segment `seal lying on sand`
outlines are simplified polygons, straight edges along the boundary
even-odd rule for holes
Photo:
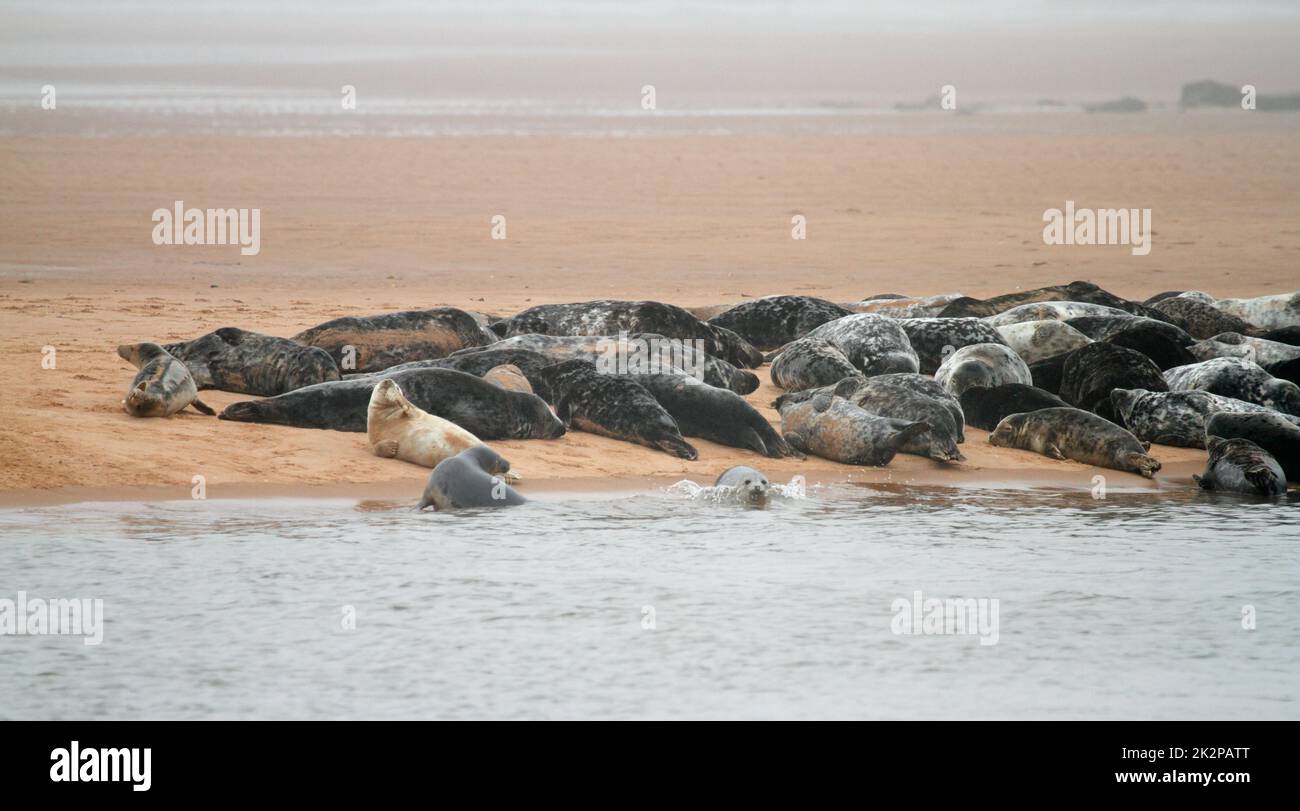
[[[949,354],[935,374],[935,380],[955,397],[959,398],[966,389],[976,386],[993,387],[1007,383],[1032,384],[1032,377],[1028,366],[1012,349],[1003,344],[977,344],[964,347]]]
[[[854,366],[868,376],[881,374],[919,372],[919,358],[899,320],[872,314],[853,314],[819,326],[808,334],[807,338],[824,340],[839,349]]]
[[[599,374],[594,364],[584,360],[569,360],[549,367],[542,371],[556,397],[556,411],[564,424],[581,430],[654,448],[687,460],[694,460],[699,456],[697,450],[683,439],[678,424],[647,390],[637,383],[620,376]]]
[[[1268,365],[1264,367],[1266,372],[1276,378],[1300,385],[1300,359],[1295,359],[1272,364]]]
[[[518,348],[498,348],[492,346],[463,350],[445,358],[404,363],[376,372],[361,374],[348,374],[343,376],[343,380],[391,376],[398,373],[415,369],[439,368],[456,370],[482,377],[493,369],[503,365],[511,365],[519,369],[527,379],[535,394],[550,402],[552,397],[540,374],[540,370],[555,363],[553,359],[540,353]]]
[[[1175,319],[1184,330],[1194,338],[1205,339],[1224,332],[1254,333],[1255,329],[1249,324],[1241,319],[1221,311],[1210,305],[1184,295],[1159,300],[1152,306]]]
[[[367,411],[373,388],[383,379],[390,379],[397,383],[406,398],[418,408],[454,423],[482,439],[556,438],[564,434],[565,428],[542,399],[534,395],[508,391],[473,375],[449,369],[427,368],[409,370],[391,375],[317,384],[271,398],[230,404],[219,416],[224,420],[285,425],[296,427],[360,432],[366,430]]]
[[[842,398],[824,394],[804,402],[788,404],[781,412],[783,433],[790,444],[800,451],[847,464],[881,466],[888,464],[911,439],[928,431],[930,427],[924,422],[911,423],[873,416]]]
[[[943,317],[974,315],[983,317],[1000,313],[1024,304],[1046,302],[1071,302],[1101,305],[1125,311],[1134,315],[1151,317],[1150,307],[1129,301],[1108,292],[1096,285],[1085,281],[1075,281],[1068,284],[1045,287],[996,296],[978,302],[978,306],[970,300],[961,306],[939,313]],[[988,312],[974,312],[982,308]]]
[[[1289,414],[1300,414],[1300,385],[1275,378],[1258,365],[1245,360],[1233,358],[1219,358],[1168,370],[1163,374],[1170,391],[1197,389],[1258,404]]]
[[[1279,463],[1289,481],[1300,482],[1300,427],[1288,421],[1281,414],[1265,412],[1244,414],[1221,412],[1210,417],[1206,425],[1207,436],[1228,439],[1238,438],[1250,440],[1271,454]]]
[[[1097,342],[1078,349],[1068,355],[1063,368],[1059,396],[1070,405],[1095,413],[1109,420],[1116,421],[1110,398],[1111,391],[1117,388],[1165,391],[1169,388],[1158,366],[1142,353],[1104,342]]]
[[[478,438],[454,423],[421,410],[406,399],[397,383],[390,379],[381,379],[373,389],[367,410],[367,438],[375,455],[387,458],[395,458],[430,468],[468,448],[482,444]]]
[[[1288,326],[1269,330],[1258,337],[1262,339],[1286,344],[1292,346],[1300,346],[1300,326]]]
[[[1141,440],[1172,446],[1205,448],[1206,422],[1216,413],[1277,413],[1263,406],[1198,390],[1163,392],[1116,388],[1110,395],[1117,422],[1123,425]],[[1300,417],[1285,417],[1290,420],[1300,423]]]
[[[1128,431],[1097,415],[1080,409],[1068,408],[1050,408],[1010,415],[1003,419],[989,436],[989,442],[995,446],[1030,450],[1055,459],[1070,459],[1086,464],[1137,473],[1151,479],[1161,466],[1160,462],[1147,454],[1144,445]]]
[[[1090,316],[1123,317],[1132,315],[1123,310],[1103,305],[1079,302],[1057,301],[1049,301],[1019,305],[993,316],[982,319],[988,324],[997,327],[1030,321],[1049,320],[1066,320]]]
[[[757,299],[739,304],[709,319],[708,323],[731,330],[760,350],[775,349],[801,337],[822,324],[849,315],[851,311],[827,300],[801,295],[776,295]]]
[[[800,455],[774,429],[769,422],[741,397],[733,392],[708,385],[688,376],[658,374],[619,376],[641,385],[672,416],[683,436],[702,438],[729,446],[747,449],[771,458],[780,458]]]
[[[304,346],[288,339],[265,335],[232,327],[225,327],[190,341],[168,344],[163,347],[169,354],[185,363],[199,390],[212,389],[263,396],[272,396],[317,383],[339,380],[341,375],[333,358],[321,348]]]
[[[1137,351],[1147,356],[1162,370],[1194,362],[1196,359],[1187,348],[1196,340],[1174,324],[1142,318],[1110,318],[1086,317],[1065,322],[1096,341],[1102,341]]]
[[[1209,490],[1235,492],[1265,496],[1283,495],[1286,491],[1286,479],[1278,462],[1266,451],[1258,445],[1246,439],[1224,439],[1217,437],[1209,437],[1206,443],[1209,455],[1204,474],[1192,477],[1202,489]]]
[[[170,355],[158,344],[148,342],[118,346],[118,355],[139,369],[122,404],[127,414],[137,417],[165,417],[176,413],[191,405],[198,411],[207,415],[215,415],[214,411],[199,399],[195,381],[184,363]]]
[[[840,305],[853,312],[877,314],[895,318],[934,318],[955,302],[964,301],[975,301],[959,293],[947,293],[928,297],[911,297],[894,294],[879,296],[855,302],[843,303]],[[990,315],[992,311],[978,313],[979,316]]]
[[[504,364],[493,368],[483,375],[484,379],[507,390],[528,393],[534,393],[532,387],[527,378],[518,367],[512,364]]]
[[[988,431],[994,430],[1003,418],[1011,414],[1030,412],[1045,408],[1068,407],[1067,403],[1056,395],[1030,385],[1011,383],[993,387],[975,387],[965,390],[962,394],[960,403],[962,411],[970,425]]]
[[[1022,322],[995,328],[1005,342],[1028,364],[1079,348],[1093,342],[1090,338],[1062,321],[1056,320],[1043,320]]]
[[[772,359],[770,371],[771,381],[777,386],[787,391],[798,391],[835,384],[844,377],[862,375],[859,371],[839,349],[823,339],[804,337],[788,344]]]
[[[784,405],[805,402],[822,394],[837,395],[853,401],[853,395],[866,383],[900,387],[932,400],[945,409],[955,429],[956,443],[965,442],[964,431],[965,420],[959,400],[932,378],[918,373],[897,373],[866,378],[856,373],[842,379],[834,384],[798,391],[793,391],[779,396],[771,405],[779,411]]]
[[[426,310],[406,311],[362,317],[344,317],[331,320],[298,333],[291,339],[303,345],[320,347],[329,353],[342,372],[375,372],[406,362],[439,358],[466,347],[487,345],[495,342],[496,336],[478,323],[471,314],[455,308],[443,307]]]
[[[437,511],[482,507],[507,507],[526,503],[526,499],[504,481],[510,466],[506,460],[486,445],[476,445],[440,462],[431,473],[416,509],[421,510],[433,505]]]
[[[538,305],[492,325],[492,330],[502,338],[531,334],[570,336],[615,336],[621,333],[650,333],[675,339],[703,339],[707,353],[740,367],[753,368],[762,364],[762,353],[731,330],[702,321],[683,308],[653,301],[598,300],[578,303]]]
[[[1223,333],[1190,345],[1188,349],[1197,362],[1222,357],[1234,357],[1251,361],[1264,367],[1300,358],[1300,347],[1264,339],[1245,336],[1238,333]]]
[[[983,343],[1005,344],[1006,342],[997,329],[976,318],[908,318],[899,320],[919,360],[919,373],[933,375],[948,354],[965,346]]]
[[[731,487],[743,498],[751,504],[765,504],[769,498],[770,485],[766,476],[753,468],[745,466],[735,466],[724,471],[715,482],[714,487]]]
[[[1211,302],[1212,306],[1224,313],[1242,320],[1263,330],[1274,330],[1300,326],[1300,293],[1285,293],[1242,299],[1218,299]]]

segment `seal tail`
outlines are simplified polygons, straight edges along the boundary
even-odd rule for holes
[[[200,400],[196,398],[190,404],[193,408],[203,414],[210,416],[216,416],[216,411]]]

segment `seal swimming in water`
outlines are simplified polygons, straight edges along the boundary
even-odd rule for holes
[[[1025,413],[1045,408],[1068,407],[1067,403],[1056,395],[1033,386],[1017,383],[1010,383],[992,387],[971,387],[962,393],[960,403],[962,411],[970,425],[988,431],[993,431],[1005,416],[1015,413]]]
[[[899,320],[872,314],[853,314],[821,325],[808,334],[807,338],[824,340],[841,351],[854,366],[868,376],[881,374],[919,371],[919,358]]]
[[[804,337],[787,344],[771,361],[770,376],[773,384],[787,391],[797,391],[835,384],[845,377],[862,374],[839,349],[823,339]]]
[[[880,377],[869,378],[851,377],[843,380],[834,387],[832,393],[874,416],[910,423],[923,422],[930,426],[925,432],[917,434],[899,447],[899,452],[923,456],[938,461],[965,461],[957,445],[960,434],[957,424],[947,404],[917,391],[913,388],[884,380]],[[779,412],[785,403],[784,397],[777,397],[776,406]]]
[[[926,375],[933,375],[942,363],[947,354],[965,346],[983,343],[1003,344],[1007,343],[995,328],[976,318],[907,318],[899,320],[919,360],[919,372]]]
[[[1226,491],[1265,496],[1274,496],[1286,494],[1286,478],[1278,462],[1263,448],[1247,439],[1227,439],[1211,436],[1206,441],[1209,457],[1203,474],[1199,476],[1193,475],[1193,480],[1204,490]]]
[[[989,442],[995,446],[1030,450],[1055,459],[1069,459],[1086,464],[1131,472],[1150,478],[1161,468],[1160,462],[1147,454],[1146,448],[1132,433],[1093,413],[1075,407],[1041,409],[1026,413],[1011,414],[1004,418],[989,436]]]
[[[410,402],[424,411],[452,422],[482,439],[501,439],[556,438],[564,434],[565,428],[542,399],[534,395],[505,390],[476,376],[451,369],[423,368],[409,370],[389,375],[317,384],[263,400],[237,402],[226,407],[219,417],[226,420],[356,432],[365,431],[368,408],[374,387],[383,379],[393,379]]]
[[[799,451],[846,464],[877,466],[887,465],[909,440],[928,431],[930,426],[923,422],[908,423],[872,415],[842,398],[827,394],[823,394],[805,402],[787,404],[781,411],[782,429],[787,441]]]
[[[506,483],[504,479],[510,468],[509,462],[486,445],[476,445],[442,461],[432,470],[416,510],[422,510],[430,506],[440,511],[480,507],[508,507],[526,503],[526,499]]]
[[[1174,318],[1185,331],[1196,339],[1205,339],[1224,332],[1252,333],[1256,331],[1251,325],[1241,319],[1223,312],[1213,306],[1184,295],[1168,298],[1155,302],[1154,308]]]
[[[266,335],[231,327],[224,327],[190,341],[169,344],[162,346],[167,352],[184,363],[189,370],[199,390],[212,389],[263,396],[272,396],[317,383],[340,380],[340,374],[334,359],[323,349],[302,345],[289,339]]]
[[[300,344],[319,347],[328,352],[343,372],[376,372],[406,362],[440,358],[467,347],[488,345],[496,341],[496,335],[482,326],[467,312],[450,306],[425,310],[402,311],[371,316],[336,318],[293,335],[292,340]]]
[[[1008,383],[1032,384],[1032,377],[1027,365],[1012,349],[1004,344],[990,344],[969,345],[949,354],[935,374],[935,380],[955,397],[959,398],[966,389],[976,386],[992,387]]]
[[[167,417],[191,405],[199,412],[210,416],[216,413],[198,398],[198,391],[191,373],[182,361],[173,357],[157,344],[147,342],[118,346],[117,354],[138,369],[123,404],[126,413],[135,417]]]
[[[1194,357],[1194,361],[1203,361],[1223,357],[1233,357],[1252,361],[1264,367],[1300,358],[1300,348],[1283,343],[1242,335],[1238,333],[1222,333],[1193,344],[1187,348]]]
[[[704,349],[707,353],[739,367],[754,368],[762,364],[762,353],[734,332],[698,319],[684,308],[652,301],[596,300],[578,303],[538,305],[492,325],[491,329],[502,338],[531,334],[570,336],[617,336],[620,332],[653,334],[679,340],[698,339],[705,341]]]
[[[714,487],[729,487],[751,504],[766,504],[769,498],[770,485],[767,477],[756,469],[745,466],[734,466],[724,471],[714,483]]]
[[[1218,358],[1168,370],[1163,373],[1169,390],[1186,390],[1197,389],[1272,408],[1287,414],[1300,414],[1300,386],[1292,382],[1275,378],[1257,364],[1237,358]]]
[[[675,420],[682,436],[698,437],[729,446],[747,449],[771,458],[781,458],[799,455],[748,402],[734,392],[708,385],[688,376],[667,374],[618,376],[636,383],[646,390]]]
[[[1218,413],[1276,413],[1263,406],[1198,390],[1163,392],[1117,388],[1111,392],[1110,397],[1117,420],[1141,440],[1169,446],[1205,448],[1206,424],[1210,417]],[[1300,417],[1286,418],[1300,423]]]
[[[1089,337],[1062,321],[1056,320],[1025,321],[1023,322],[997,327],[996,330],[1007,344],[1028,364],[1049,358],[1061,353],[1075,350],[1092,342]]]
[[[423,411],[406,399],[397,383],[390,379],[381,379],[373,389],[367,411],[367,437],[374,455],[386,458],[394,458],[431,468],[442,461],[482,442],[470,432],[451,422]]]
[[[1289,481],[1300,482],[1300,427],[1286,420],[1284,416],[1275,412],[1243,413],[1220,412],[1211,416],[1206,425],[1207,436],[1228,439],[1240,438],[1250,440],[1267,451],[1277,460]]]
[[[588,432],[647,446],[690,461],[698,458],[698,451],[683,439],[678,424],[648,391],[637,383],[620,376],[599,374],[592,362],[576,359],[553,365],[542,371],[556,397],[556,412],[564,424]]]
[[[851,314],[850,310],[827,300],[802,295],[777,295],[757,299],[739,304],[709,319],[708,323],[731,330],[760,350],[770,350],[778,348],[801,337],[822,324]]]
[[[1159,367],[1145,355],[1126,348],[1103,342],[1096,342],[1074,351],[1067,356],[1062,372],[1059,396],[1068,404],[1097,414],[1117,423],[1110,398],[1111,391],[1118,388],[1164,391],[1170,389]]]

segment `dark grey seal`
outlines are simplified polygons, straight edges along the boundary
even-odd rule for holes
[[[1169,389],[1159,367],[1150,359],[1136,351],[1104,342],[1095,342],[1072,352],[1066,357],[1058,395],[1070,405],[1095,413],[1108,420],[1117,422],[1110,398],[1111,391],[1117,388],[1165,391]]]
[[[125,412],[134,417],[167,417],[191,405],[199,412],[210,416],[216,413],[198,398],[198,391],[191,373],[182,361],[173,357],[157,344],[147,342],[120,346],[116,349],[120,357],[139,369],[123,402]]]
[[[959,403],[969,425],[991,432],[1007,415],[1039,410],[1044,408],[1067,407],[1067,403],[1056,395],[1030,385],[1011,383],[993,387],[973,387],[963,392]]]
[[[1211,416],[1206,425],[1207,436],[1228,439],[1248,439],[1269,452],[1279,463],[1289,481],[1300,482],[1300,427],[1286,420],[1280,413],[1235,413],[1221,412]]]
[[[343,375],[343,379],[347,380],[365,377],[384,377],[413,369],[428,368],[453,369],[482,377],[495,368],[505,365],[516,366],[528,381],[536,394],[548,402],[552,401],[552,395],[540,374],[542,369],[553,364],[556,360],[541,353],[519,348],[499,348],[494,345],[473,349],[463,350],[445,358],[411,362],[394,366],[375,373]]]
[[[1206,443],[1209,454],[1206,467],[1202,475],[1192,477],[1202,489],[1265,496],[1276,496],[1286,493],[1286,478],[1278,462],[1263,448],[1247,439],[1226,439],[1210,436]]]
[[[1117,389],[1110,395],[1117,422],[1125,426],[1140,439],[1163,445],[1204,448],[1206,425],[1210,417],[1218,413],[1244,413],[1275,412],[1255,404],[1198,390],[1163,392],[1152,392],[1140,389]],[[1287,417],[1287,419],[1300,423],[1300,417]]]
[[[835,386],[835,395],[843,398],[872,415],[909,423],[923,422],[930,427],[923,433],[917,434],[900,447],[900,452],[918,455],[942,462],[965,460],[958,447],[960,433],[955,420],[946,403],[921,393],[905,385],[887,381],[879,377],[869,378],[847,378]]]
[[[995,446],[1025,449],[1056,459],[1069,459],[1086,464],[1131,472],[1150,478],[1160,469],[1161,463],[1146,453],[1147,448],[1130,432],[1095,414],[1075,407],[1041,409],[1032,412],[1013,414],[1003,419],[989,436],[989,442]]]
[[[1196,341],[1183,330],[1173,324],[1141,318],[1115,319],[1090,317],[1070,320],[1066,322],[1098,341],[1102,341],[1137,351],[1147,356],[1162,370],[1197,361],[1188,347]]]
[[[743,398],[731,391],[708,385],[688,376],[666,374],[621,376],[640,385],[672,416],[683,436],[701,438],[732,447],[747,449],[771,458],[800,456],[775,430],[768,421]]]
[[[480,325],[472,315],[456,308],[444,307],[425,310],[405,311],[370,316],[337,318],[306,330],[292,337],[294,341],[304,345],[320,347],[329,353],[343,373],[380,371],[395,365],[413,361],[440,358],[467,347],[488,345],[496,341],[496,336]]]
[[[263,396],[273,396],[314,384],[339,380],[340,374],[335,361],[326,351],[318,347],[305,346],[289,339],[266,335],[231,327],[225,327],[190,341],[168,344],[162,348],[186,364],[199,390],[212,389]]]
[[[824,340],[841,351],[854,366],[868,376],[891,373],[919,372],[919,359],[898,319],[872,314],[852,314],[820,326],[808,334],[807,338]]]
[[[820,325],[850,314],[850,310],[827,300],[808,296],[792,295],[778,295],[757,299],[739,304],[709,319],[708,323],[731,330],[760,350],[776,349],[803,336]]]
[[[777,386],[787,391],[800,391],[834,384],[845,377],[862,374],[838,348],[823,339],[804,337],[788,344],[772,359],[770,371],[771,380]]]
[[[1196,299],[1179,296],[1162,299],[1152,306],[1169,316],[1190,335],[1200,341],[1221,333],[1234,332],[1245,334],[1254,334],[1258,331],[1254,327],[1238,317],[1223,312],[1212,305]]]
[[[444,460],[432,470],[416,510],[422,510],[431,505],[438,511],[472,508],[494,508],[514,506],[526,503],[526,499],[505,482],[505,477],[510,469],[510,463],[486,445],[476,445]]]
[[[933,376],[947,355],[965,346],[984,343],[1008,344],[997,329],[977,318],[908,318],[899,320],[919,360],[919,373]]]

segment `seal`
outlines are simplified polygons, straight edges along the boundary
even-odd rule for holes
[[[845,303],[841,305],[853,313],[872,313],[897,318],[929,318],[938,317],[940,313],[955,302],[967,300],[975,301],[959,293],[948,293],[927,297],[912,297],[893,294],[878,296],[856,302]]]
[[[1300,385],[1300,359],[1284,361],[1268,365],[1263,367],[1267,373],[1276,378]]]
[[[1006,343],[1028,364],[1043,360],[1065,352],[1069,352],[1091,343],[1092,339],[1062,321],[1056,320],[1042,320],[1038,321],[1027,321],[995,328]]]
[[[787,441],[798,450],[845,464],[876,466],[886,466],[909,440],[929,431],[930,426],[923,422],[908,423],[872,415],[842,398],[827,394],[823,394],[806,401],[787,404],[781,411],[782,429]]]
[[[770,485],[767,477],[756,469],[745,466],[734,466],[724,471],[714,483],[714,488],[723,487],[732,488],[738,495],[749,503],[757,505],[766,504],[769,498]]]
[[[1211,436],[1206,441],[1209,456],[1204,473],[1200,476],[1193,475],[1193,479],[1204,490],[1233,492],[1264,496],[1276,496],[1286,494],[1286,480],[1282,468],[1272,455],[1255,443],[1245,439],[1225,439]]]
[[[1097,414],[1108,420],[1117,422],[1109,394],[1116,388],[1143,389],[1151,391],[1167,391],[1169,387],[1159,367],[1145,355],[1126,348],[1103,342],[1096,342],[1074,351],[1067,356],[1062,372],[1059,396],[1068,404]]]
[[[770,376],[773,384],[787,391],[798,391],[831,385],[848,376],[861,376],[860,372],[839,349],[823,339],[804,337],[787,344],[771,361]]]
[[[1214,300],[1212,306],[1224,313],[1242,320],[1263,330],[1273,330],[1300,327],[1300,292],[1239,299],[1230,298]]]
[[[1252,361],[1264,367],[1300,358],[1300,347],[1290,345],[1260,338],[1244,336],[1238,333],[1222,333],[1190,345],[1188,349],[1197,362],[1222,357],[1233,357]]]
[[[167,352],[184,363],[189,370],[199,390],[212,389],[263,396],[275,396],[304,386],[341,379],[335,360],[321,348],[304,346],[288,339],[256,333],[232,327],[224,327],[190,341],[163,345]]]
[[[732,447],[744,448],[771,458],[800,456],[747,401],[732,391],[711,386],[686,375],[653,374],[619,376],[641,385],[672,416],[683,436],[701,438]]]
[[[1218,358],[1175,368],[1163,372],[1167,388],[1174,391],[1198,389],[1268,407],[1291,415],[1300,414],[1300,386],[1289,381],[1275,378],[1257,364],[1237,358]]]
[[[850,314],[850,310],[827,300],[808,296],[792,295],[777,295],[757,299],[739,304],[708,320],[710,324],[729,329],[760,350],[776,349],[803,336],[820,325]]]
[[[1010,414],[1031,412],[1045,408],[1064,407],[1069,405],[1056,395],[1030,385],[1011,383],[992,387],[975,387],[965,390],[962,394],[960,404],[966,419],[972,426],[992,432],[1002,420]]]
[[[560,335],[614,336],[620,333],[648,333],[681,340],[704,339],[707,353],[739,367],[754,368],[762,364],[762,353],[734,332],[698,319],[684,308],[653,301],[597,300],[578,303],[538,305],[494,324],[491,329],[503,339],[527,334]]]
[[[1196,359],[1187,348],[1196,341],[1183,330],[1173,324],[1144,318],[1126,318],[1085,317],[1064,322],[1096,341],[1103,341],[1137,351],[1147,356],[1162,370],[1194,362]]]
[[[145,342],[118,346],[118,355],[139,369],[123,402],[125,413],[135,417],[167,417],[191,405],[199,412],[210,416],[216,413],[198,398],[198,390],[191,374],[183,362],[170,355],[158,344]]]
[[[965,422],[962,409],[958,399],[932,378],[918,373],[896,373],[867,378],[855,372],[834,384],[787,393],[779,396],[771,405],[779,411],[786,405],[808,401],[821,394],[838,395],[852,401],[855,393],[867,382],[899,387],[934,401],[945,409],[955,428],[956,443],[965,442],[964,431]]]
[[[701,374],[703,382],[744,395],[758,389],[759,381],[756,375],[680,341],[649,332],[622,336],[561,336],[537,334],[517,335],[500,341],[487,349],[465,350],[452,355],[452,359],[487,351],[526,350],[543,355],[552,363],[578,359],[593,362],[602,373],[667,373]],[[538,385],[533,378],[534,389]]]
[[[1007,345],[986,343],[967,346],[950,353],[935,374],[935,378],[949,393],[958,398],[966,389],[976,386],[992,387],[1008,383],[1032,384],[1032,379],[1028,365]]]
[[[853,314],[824,324],[811,331],[806,337],[824,340],[841,351],[854,366],[868,376],[881,374],[919,371],[919,358],[899,320],[872,314]]]
[[[1130,432],[1095,414],[1077,408],[1059,407],[1007,415],[989,436],[989,442],[995,446],[1030,450],[1055,459],[1069,459],[1086,464],[1131,472],[1150,478],[1160,469],[1161,463],[1146,453],[1147,448]]]
[[[410,362],[394,366],[379,372],[364,374],[350,374],[342,376],[344,380],[389,376],[414,369],[437,368],[452,369],[482,377],[493,369],[503,365],[513,365],[525,375],[535,394],[550,402],[551,395],[539,373],[541,369],[553,364],[555,360],[540,353],[523,349],[490,347],[463,350],[445,358]]]
[[[1163,392],[1117,388],[1111,392],[1110,397],[1117,420],[1141,440],[1169,446],[1205,448],[1206,423],[1214,415],[1220,413],[1278,413],[1262,406],[1198,390]],[[1300,417],[1285,417],[1290,420],[1300,423]]]
[[[507,390],[528,393],[534,393],[532,387],[527,378],[518,367],[512,364],[504,364],[492,368],[483,375],[484,379]]]
[[[976,318],[906,318],[899,321],[918,357],[920,374],[933,375],[942,363],[946,355],[965,346],[983,343],[1005,344],[1006,342],[997,329]]]
[[[678,424],[647,390],[637,383],[619,376],[599,374],[592,362],[576,359],[559,363],[546,368],[542,373],[556,397],[556,412],[565,425],[581,430],[654,448],[686,460],[696,460],[698,451],[683,439]]]
[[[303,345],[320,347],[329,353],[342,372],[377,372],[392,366],[412,361],[440,358],[465,347],[486,345],[494,342],[497,336],[480,325],[471,314],[455,308],[444,307],[432,309],[396,312],[364,317],[343,317],[328,321],[292,336],[292,340]]]
[[[940,316],[947,317],[958,315],[974,315],[987,316],[996,314],[1024,304],[1046,302],[1071,302],[1103,305],[1137,315],[1152,316],[1145,305],[1126,300],[1107,291],[1092,283],[1084,281],[1075,281],[1068,284],[1051,286],[1006,294],[983,300],[979,303],[989,312],[942,312]]]
[[[1275,412],[1247,413],[1220,412],[1211,416],[1206,425],[1207,436],[1228,439],[1240,438],[1250,440],[1271,454],[1279,463],[1289,481],[1300,482],[1300,428]]]
[[[480,440],[471,433],[451,422],[423,411],[406,399],[397,383],[386,377],[378,381],[372,392],[367,411],[367,437],[374,455],[386,458],[395,458],[430,468],[466,449],[481,444]]]
[[[368,408],[374,387],[383,379],[393,380],[411,403],[424,411],[452,422],[481,439],[553,439],[565,434],[565,427],[542,399],[535,395],[505,390],[476,376],[451,369],[422,368],[386,375],[318,384],[266,399],[233,403],[225,408],[219,418],[226,420],[356,432],[365,431]]]
[[[870,378],[847,378],[835,386],[834,394],[857,406],[872,415],[909,423],[925,422],[929,427],[927,431],[915,435],[899,448],[900,452],[923,456],[941,462],[965,460],[958,447],[959,429],[946,404],[906,386],[886,381],[880,377]]]
[[[487,446],[479,444],[440,462],[432,471],[416,509],[421,510],[431,506],[440,511],[482,507],[493,508],[514,506],[526,503],[526,499],[503,480],[510,467],[509,462]]]
[[[1065,363],[1071,353],[1066,352],[1029,365],[1032,381],[1032,386],[1059,395]]]
[[[1030,321],[1051,320],[1066,320],[1089,316],[1123,317],[1132,315],[1123,310],[1104,305],[1081,302],[1059,301],[1047,301],[1019,305],[984,319],[986,323],[998,327]]]
[[[1264,339],[1293,346],[1300,346],[1300,326],[1289,326],[1267,331],[1259,336]]]
[[[1224,312],[1211,305],[1184,294],[1156,302],[1153,307],[1169,316],[1193,338],[1205,339],[1224,332],[1250,333],[1256,332],[1255,328],[1241,319]]]

